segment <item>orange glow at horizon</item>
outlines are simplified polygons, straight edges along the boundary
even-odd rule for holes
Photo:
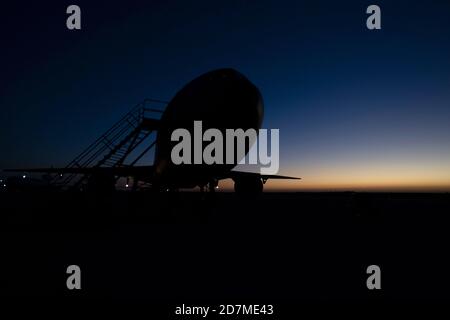
[[[393,192],[397,191],[414,192],[450,192],[450,160],[446,163],[442,162],[427,162],[419,163],[377,163],[369,162],[365,164],[337,164],[333,167],[323,166],[316,164],[301,166],[298,168],[287,167],[286,170],[282,170],[277,174],[291,176],[300,177],[302,180],[268,180],[265,186],[265,191],[380,191]],[[220,188],[226,190],[233,190],[233,181],[229,180],[221,181]]]

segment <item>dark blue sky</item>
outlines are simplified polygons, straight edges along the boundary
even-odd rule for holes
[[[13,167],[64,165],[138,102],[147,97],[168,100],[189,80],[213,68],[230,67],[237,68],[260,88],[265,102],[265,128],[280,128],[281,150],[281,173],[303,176],[303,181],[285,188],[433,188],[450,190],[450,2],[442,1],[241,1],[76,1],[82,10],[82,31],[68,31],[65,26],[65,8],[73,2],[60,1],[56,4],[39,0],[31,4],[1,5],[1,95],[0,168]],[[366,7],[371,4],[380,5],[382,12],[382,30],[370,31],[366,28]]]

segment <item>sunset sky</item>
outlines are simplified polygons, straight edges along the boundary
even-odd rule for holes
[[[261,90],[265,104],[265,116],[263,128],[280,128],[280,174],[303,177],[301,181],[268,181],[267,190],[331,190],[450,191],[450,3],[446,1],[375,1],[382,9],[382,30],[370,31],[366,28],[366,8],[374,1],[235,1],[131,1],[113,5],[106,1],[77,1],[82,10],[82,30],[73,32],[65,28],[65,8],[72,3],[40,1],[33,4],[3,4],[0,33],[2,38],[0,114],[0,168],[64,166],[138,102],[146,98],[169,100],[189,80],[211,69],[231,66],[246,75]]]

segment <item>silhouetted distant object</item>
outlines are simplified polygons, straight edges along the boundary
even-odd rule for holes
[[[2,190],[10,192],[24,192],[40,190],[53,190],[56,188],[43,179],[38,179],[30,177],[26,175],[21,176],[9,177],[5,179],[2,179],[1,186]]]

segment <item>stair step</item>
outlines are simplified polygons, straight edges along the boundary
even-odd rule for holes
[[[116,155],[113,155],[109,158],[112,159],[120,159],[124,156],[123,155],[119,155],[115,154]]]

